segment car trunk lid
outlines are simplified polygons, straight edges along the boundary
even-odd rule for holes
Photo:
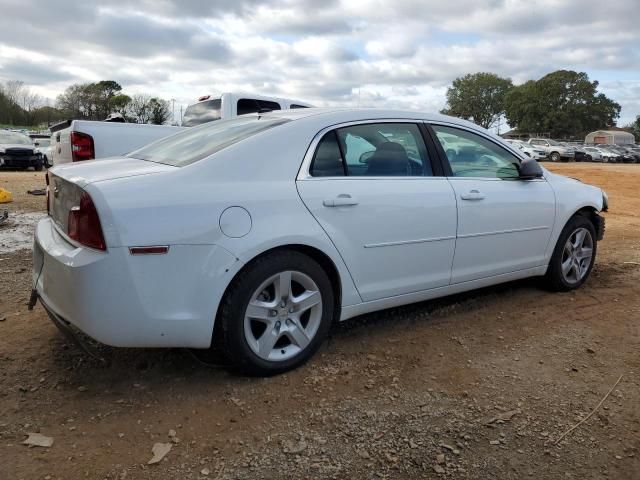
[[[131,158],[121,157],[116,157],[111,159],[104,159],[97,161],[86,161],[79,163],[69,164],[57,166],[50,170],[51,173],[83,187],[91,183],[135,176],[170,172],[175,171],[178,167]]]
[[[129,158],[116,158],[108,160],[88,161],[80,163],[62,165],[51,168],[48,172],[48,188],[47,203],[49,215],[62,231],[66,233],[68,229],[68,219],[70,210],[79,205],[85,187],[92,183],[129,177],[169,172],[178,169],[177,167]]]

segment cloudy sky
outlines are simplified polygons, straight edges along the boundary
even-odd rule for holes
[[[51,100],[71,83],[114,79],[129,93],[149,93],[176,100],[176,110],[204,94],[238,90],[292,97],[319,105],[386,106],[433,111],[444,107],[446,88],[456,76],[479,71],[495,72],[519,83],[560,68],[585,71],[600,82],[600,90],[622,105],[621,125],[640,115],[640,0],[371,0],[135,0],[75,0],[0,0],[0,80],[20,79]]]

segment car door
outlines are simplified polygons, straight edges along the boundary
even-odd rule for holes
[[[385,121],[352,125],[329,129],[318,134],[307,155],[297,183],[299,193],[304,203],[331,239],[344,260],[364,302],[449,285],[455,243],[456,223],[456,200],[451,185],[432,163],[435,152],[433,144],[428,149],[423,136],[423,127],[414,123]]]
[[[555,219],[555,194],[545,179],[525,180],[518,179],[518,169],[520,162],[519,158],[487,135],[468,129],[442,124],[431,124],[438,143],[439,152],[447,161],[448,178],[455,191],[458,208],[457,240],[452,270],[452,283],[459,283],[523,270],[544,264],[545,254]]]

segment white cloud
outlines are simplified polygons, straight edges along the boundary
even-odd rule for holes
[[[605,5],[595,0],[386,0],[333,0],[320,3],[310,0],[235,1],[187,0],[102,1],[100,6],[78,0],[61,0],[54,9],[44,0],[4,0],[0,22],[0,80],[21,79],[36,86],[37,91],[53,98],[71,83],[107,79],[119,81],[128,93],[151,92],[185,104],[202,94],[238,89],[285,95],[323,105],[362,105],[434,110],[443,108],[446,86],[457,76],[476,71],[491,71],[511,78],[517,83],[560,69],[587,71],[592,79],[601,80],[601,90],[623,105],[623,124],[640,112],[640,29],[636,27],[640,6],[637,0],[619,0]]]

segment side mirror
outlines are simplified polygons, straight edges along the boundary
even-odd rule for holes
[[[531,180],[541,178],[543,177],[543,171],[537,161],[533,159],[526,159],[521,162],[519,170],[519,180]]]

